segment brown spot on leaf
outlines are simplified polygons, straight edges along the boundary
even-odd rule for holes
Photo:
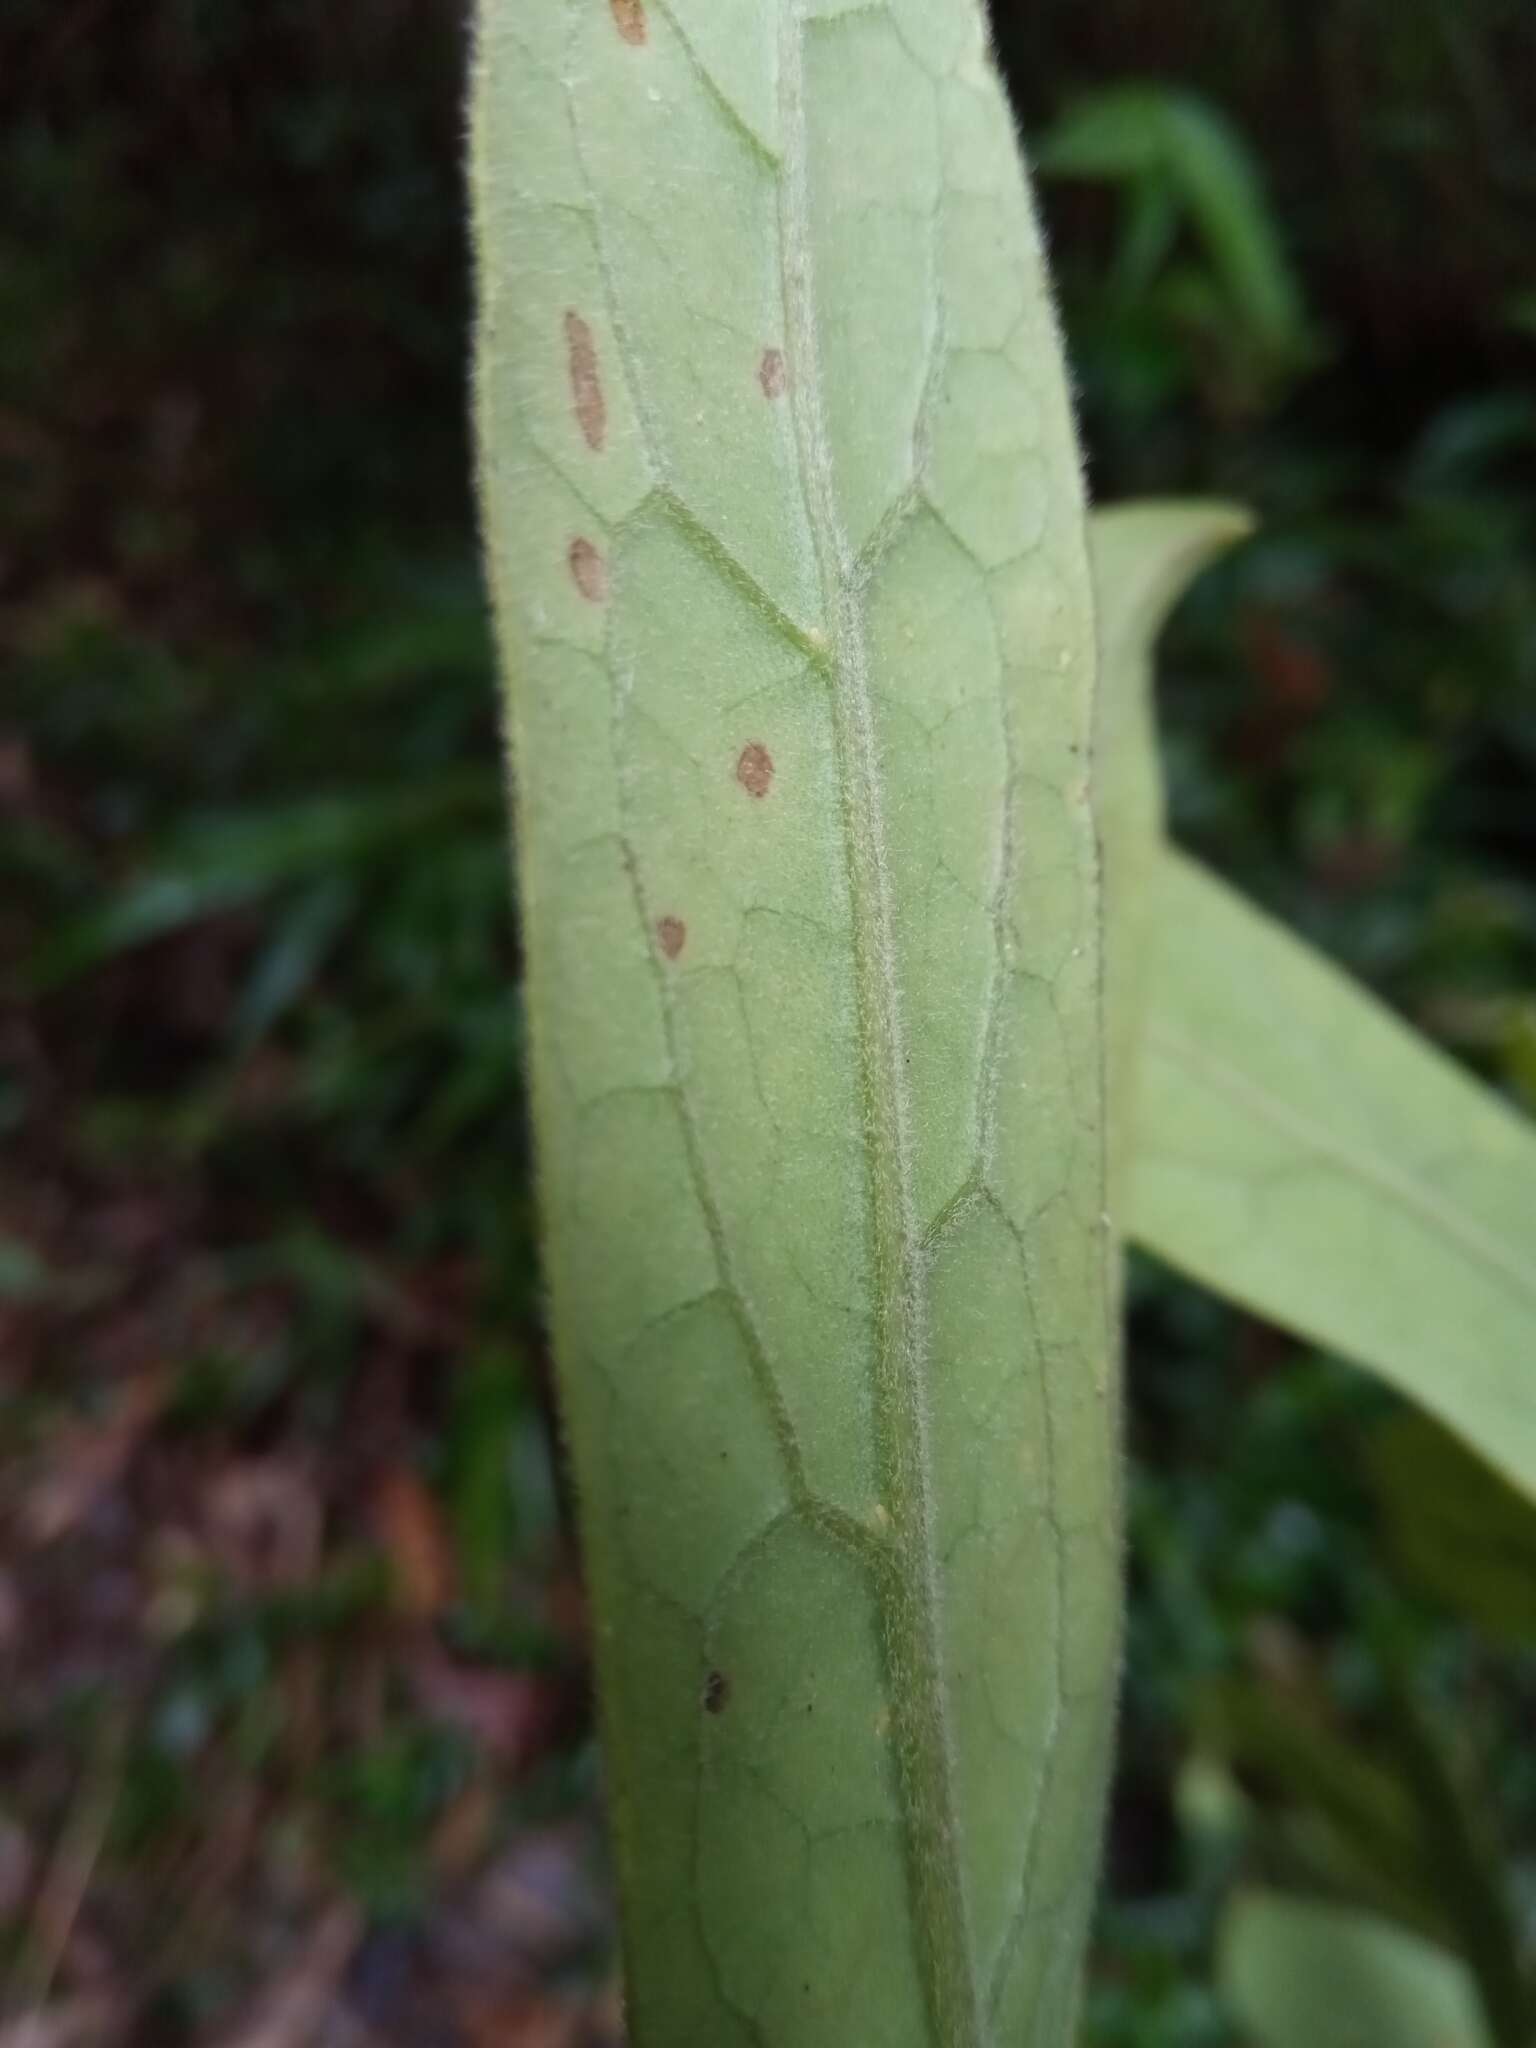
[[[772,400],[782,396],[787,387],[788,378],[786,361],[782,351],[776,347],[768,347],[763,352],[759,363],[758,378],[765,397]]]
[[[603,448],[606,437],[607,417],[606,404],[599,375],[595,342],[591,327],[577,311],[567,310],[564,321],[570,381],[576,418],[587,444],[595,453]]]
[[[729,1677],[719,1669],[709,1671],[704,1684],[702,1702],[706,1712],[719,1715],[729,1703],[731,1688]]]
[[[582,597],[592,604],[600,604],[606,601],[609,589],[607,564],[603,555],[590,540],[582,536],[578,536],[571,541],[568,551],[568,562],[571,575]]]
[[[620,35],[629,44],[638,46],[646,44],[648,34],[646,14],[643,0],[610,0],[612,14]]]
[[[656,931],[661,950],[669,960],[676,960],[686,944],[687,930],[684,921],[672,915],[665,915],[657,922]]]
[[[757,742],[751,742],[743,748],[736,765],[736,779],[753,798],[762,799],[769,793],[774,777],[774,762],[766,747]]]

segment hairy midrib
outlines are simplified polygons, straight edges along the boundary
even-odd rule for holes
[[[980,2048],[985,2037],[961,1867],[945,1695],[923,1381],[927,1341],[926,1257],[913,1200],[904,1034],[896,968],[895,929],[863,606],[857,570],[838,512],[820,386],[815,284],[810,248],[802,0],[781,0],[779,74],[783,145],[780,185],[781,260],[790,394],[804,496],[821,589],[828,640],[827,668],[850,895],[865,1156],[871,1220],[875,1322],[875,1407],[889,1544],[877,1577],[913,1918],[934,2048]]]

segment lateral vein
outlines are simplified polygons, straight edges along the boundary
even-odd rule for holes
[[[1154,1021],[1148,1028],[1149,1041],[1165,1057],[1285,1136],[1320,1162],[1330,1163],[1360,1183],[1372,1187],[1425,1228],[1451,1242],[1517,1296],[1536,1304],[1536,1278],[1500,1243],[1412,1174],[1362,1153],[1297,1112],[1264,1087],[1173,1028]]]

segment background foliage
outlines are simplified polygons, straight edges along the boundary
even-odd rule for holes
[[[509,2042],[608,2039],[613,2015],[577,1585],[549,1439],[518,1084],[519,1041],[492,693],[467,482],[459,12],[442,1],[14,0],[0,34],[0,874],[0,1472],[0,1959],[8,2011],[49,2010],[60,2041]],[[1039,157],[1098,496],[1207,491],[1253,503],[1264,528],[1184,606],[1166,651],[1162,705],[1177,831],[1528,1110],[1536,1104],[1536,28],[1521,0],[1246,0],[1237,34],[1205,0],[999,7],[1002,50]],[[1372,1906],[1463,1955],[1500,2044],[1527,2039],[1536,1879],[1534,1516],[1363,1379],[1138,1265],[1131,1346],[1133,1620],[1119,1785],[1090,2025],[1098,2048],[1225,2048],[1246,2038],[1215,1987],[1217,1930],[1239,1878]]]

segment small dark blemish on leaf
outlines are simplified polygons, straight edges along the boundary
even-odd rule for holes
[[[728,1676],[716,1668],[708,1673],[703,1689],[702,1703],[706,1712],[717,1715],[724,1711],[730,1700],[731,1686]]]
[[[571,575],[582,597],[592,604],[600,604],[606,601],[609,589],[607,564],[603,555],[593,543],[583,536],[578,536],[571,541],[568,551],[568,562]]]
[[[643,0],[610,0],[612,14],[620,36],[629,44],[638,46],[646,44],[648,34],[647,21]]]
[[[774,779],[774,762],[766,747],[758,742],[751,742],[743,748],[736,766],[736,779],[753,798],[762,799],[769,793]]]
[[[787,387],[788,377],[786,361],[783,352],[776,347],[771,346],[763,350],[758,371],[758,379],[765,398],[772,400],[783,395]]]
[[[687,930],[684,921],[672,915],[667,915],[659,919],[656,926],[657,938],[663,953],[669,961],[677,959],[686,944]]]
[[[607,421],[606,404],[599,376],[595,341],[589,324],[575,310],[567,310],[564,321],[570,381],[576,417],[587,444],[594,452],[601,451],[605,443]]]

